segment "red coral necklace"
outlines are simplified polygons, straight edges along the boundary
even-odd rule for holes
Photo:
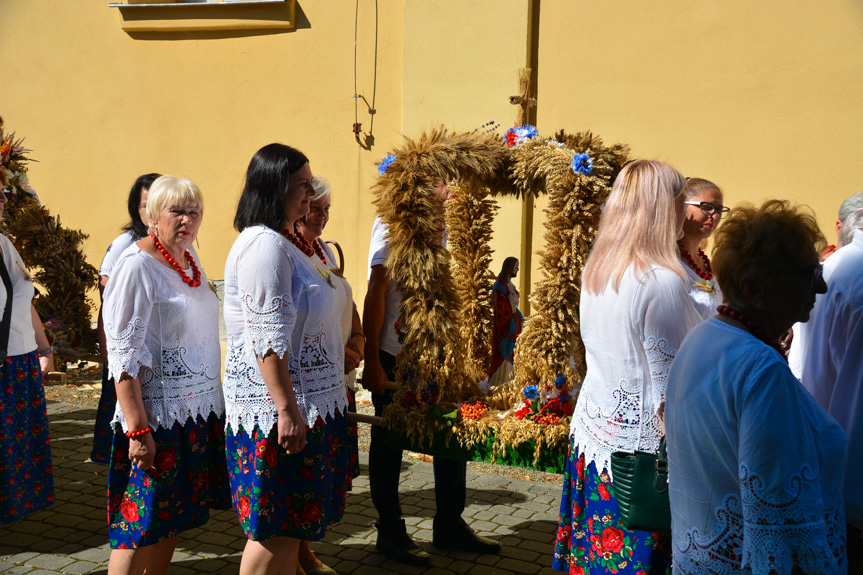
[[[695,262],[692,256],[683,246],[682,242],[678,241],[677,244],[683,258],[691,269],[700,277],[705,280],[709,281],[713,279],[713,275],[709,259],[700,247],[698,250],[698,254],[704,261],[706,270],[702,270]]]
[[[324,265],[326,265],[326,261],[325,256],[317,240],[310,245],[306,239],[300,235],[296,235],[284,229],[283,235],[297,247],[302,252],[309,257],[313,257],[316,253]]]
[[[751,334],[766,344],[773,348],[787,361],[785,350],[782,349],[777,339],[771,338],[767,335],[761,327],[743,313],[733,309],[725,305],[718,305],[717,312],[721,315],[731,318],[745,325]]]
[[[156,248],[181,277],[184,283],[194,288],[201,285],[201,274],[189,251],[185,251],[185,257],[188,261],[193,273],[193,278],[189,278],[179,264],[162,245],[158,239],[155,233],[151,232],[150,235]]]

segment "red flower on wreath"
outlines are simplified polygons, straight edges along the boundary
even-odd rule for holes
[[[169,469],[174,466],[176,459],[175,451],[172,447],[168,449],[165,449],[158,452],[155,463],[157,468],[161,471]]]
[[[602,547],[604,551],[609,551],[613,553],[619,553],[623,547],[624,541],[624,534],[622,530],[612,526],[607,526],[602,533]]]
[[[302,513],[302,517],[304,522],[313,523],[317,522],[321,518],[322,509],[321,504],[315,502],[313,503],[309,503],[304,506]]]
[[[249,517],[250,509],[250,498],[244,495],[239,497],[238,504],[238,512],[241,519],[245,519]]]
[[[597,489],[602,500],[607,501],[610,499],[610,494],[607,488],[604,484],[600,484]]]
[[[126,499],[121,502],[120,507],[120,511],[122,515],[126,521],[131,523],[139,521],[139,516],[137,504],[133,501]]]
[[[511,131],[506,133],[506,142],[508,146],[514,146],[516,143],[518,139],[518,135],[514,132]]]

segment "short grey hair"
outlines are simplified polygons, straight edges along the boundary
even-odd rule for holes
[[[841,204],[838,216],[838,220],[844,224],[846,219],[854,212],[862,208],[863,208],[863,191],[861,191],[848,198]]]
[[[838,235],[840,248],[851,243],[855,233],[859,229],[863,229],[863,209],[858,209],[847,216]]]
[[[325,178],[318,176],[313,176],[311,182],[315,192],[310,201],[315,201],[323,199],[331,201],[330,196],[330,186],[328,182]]]

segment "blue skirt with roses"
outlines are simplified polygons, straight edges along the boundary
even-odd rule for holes
[[[327,525],[340,521],[343,515],[347,488],[350,476],[348,438],[348,421],[344,415],[337,413],[325,419],[318,418],[313,428],[307,428],[307,444],[299,454],[288,454],[278,443],[276,425],[267,436],[256,426],[250,438],[240,426],[236,434],[228,426],[227,435],[227,459],[233,499],[242,529],[248,538],[257,541],[282,536],[306,540],[317,540],[325,537]]]
[[[565,473],[553,565],[555,569],[567,571],[572,575],[595,574],[647,575],[670,572],[670,537],[660,534],[627,530],[619,520],[619,509],[614,493],[614,487],[606,469],[599,474],[593,461],[586,466],[584,454],[580,454],[573,438],[570,444]]]
[[[11,523],[27,515],[50,506],[54,501],[53,473],[48,421],[44,391],[38,358],[35,352],[0,359],[0,453],[0,523]]]
[[[110,545],[114,549],[124,549],[148,546],[204,524],[209,520],[209,509],[229,509],[231,504],[225,456],[224,418],[211,413],[206,422],[199,416],[195,421],[190,417],[183,426],[175,422],[171,429],[159,428],[152,432],[156,445],[156,454],[153,468],[144,472],[129,460],[129,440],[120,428],[115,429],[108,478],[108,513]]]
[[[112,421],[114,416],[117,400],[114,380],[108,376],[108,370],[106,366],[102,371],[101,386],[101,392],[94,425],[93,446],[90,457],[92,462],[104,464],[111,464],[111,452],[113,437]]]

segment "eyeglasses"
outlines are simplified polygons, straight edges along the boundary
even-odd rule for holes
[[[813,286],[814,286],[820,281],[823,276],[823,264],[818,264],[799,270],[786,270],[781,273],[795,274],[810,278]]]
[[[730,212],[730,208],[720,205],[718,206],[712,203],[708,202],[685,201],[684,204],[697,206],[700,208],[704,215],[712,216],[718,213],[720,219],[725,214]]]

